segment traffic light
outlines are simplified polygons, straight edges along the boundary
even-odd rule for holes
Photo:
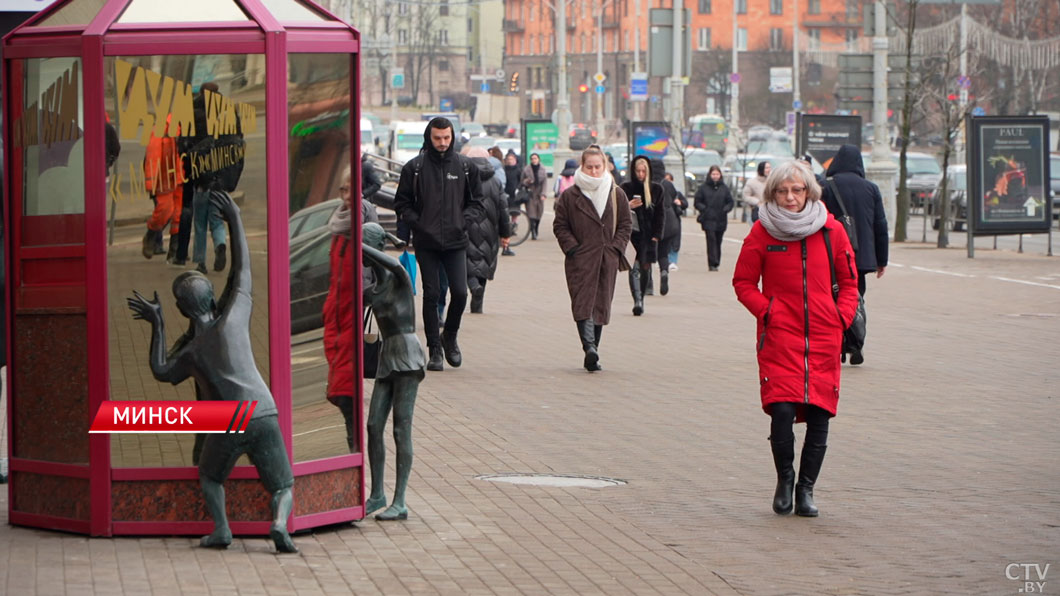
[[[587,84],[584,83],[579,85],[578,89],[581,93],[585,93],[587,92],[589,88]]]
[[[519,72],[513,72],[511,76],[509,89],[511,93],[516,93],[519,89],[519,85],[518,81],[519,77]]]

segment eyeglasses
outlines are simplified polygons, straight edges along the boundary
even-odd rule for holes
[[[774,194],[780,196],[785,196],[789,194],[797,196],[802,196],[806,193],[807,187],[805,186],[796,186],[788,188],[778,188],[774,189]]]

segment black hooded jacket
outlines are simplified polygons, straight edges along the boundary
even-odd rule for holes
[[[629,179],[622,183],[620,187],[631,201],[634,195],[641,196],[645,204],[640,207],[633,209],[633,216],[636,220],[638,231],[634,231],[634,235],[639,240],[650,243],[652,238],[661,238],[663,233],[665,210],[657,207],[667,204],[662,186],[657,182],[653,173],[654,165],[648,157],[638,154],[629,164]],[[637,179],[635,167],[638,161],[645,161],[648,167],[648,174],[647,179],[651,181],[649,188],[651,199],[651,206],[647,206],[647,198],[644,191],[644,185]]]
[[[881,194],[876,184],[865,179],[864,165],[859,149],[852,145],[842,145],[829,166],[822,188],[822,199],[829,212],[838,218],[843,213],[827,178],[833,179],[848,213],[853,217],[859,245],[855,258],[857,269],[863,272],[875,271],[879,267],[886,267],[888,263],[888,227]]]
[[[467,272],[468,278],[492,279],[497,266],[498,253],[500,246],[499,238],[511,236],[511,222],[507,210],[507,200],[501,183],[496,176],[492,165],[484,158],[471,158],[473,165],[472,174],[478,176],[481,182],[483,195],[482,209],[478,218],[468,221]]]
[[[448,127],[452,131],[452,123],[444,118],[434,118],[424,130],[424,144],[419,155],[403,165],[395,197],[394,209],[399,219],[408,225],[412,232],[412,241],[416,247],[431,250],[451,250],[465,248],[468,242],[467,222],[477,220],[482,210],[482,184],[476,168],[469,159],[457,153],[453,143],[443,154],[434,149],[430,137],[431,129]]]
[[[722,180],[715,181],[709,179],[697,189],[694,199],[694,206],[698,212],[697,219],[703,231],[724,232],[727,228],[728,213],[733,209],[735,204],[730,190]]]

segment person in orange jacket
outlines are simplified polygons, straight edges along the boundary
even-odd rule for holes
[[[176,237],[179,231],[184,179],[183,166],[177,145],[177,138],[180,134],[179,124],[176,135],[170,136],[169,130],[171,114],[166,117],[166,124],[163,136],[159,137],[152,134],[148,144],[143,164],[145,183],[145,187],[155,204],[154,209],[147,223],[147,231],[142,242],[142,255],[149,260],[155,254],[162,254],[162,234],[166,224],[170,224],[170,240],[167,261],[173,260],[177,246]]]

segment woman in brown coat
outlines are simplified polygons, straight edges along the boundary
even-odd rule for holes
[[[631,234],[632,222],[628,199],[606,170],[604,153],[595,144],[582,153],[580,166],[574,176],[575,184],[563,192],[558,198],[555,205],[554,233],[565,256],[565,276],[571,300],[572,315],[577,325],[584,354],[583,366],[590,372],[601,370],[598,351],[602,327],[609,322],[611,307],[619,264]]]
[[[526,207],[527,214],[530,221],[531,238],[536,240],[538,236],[538,227],[544,211],[544,205],[543,200],[548,177],[546,168],[541,163],[538,154],[534,153],[530,155],[530,163],[523,169],[521,184],[528,190],[529,198]]]

